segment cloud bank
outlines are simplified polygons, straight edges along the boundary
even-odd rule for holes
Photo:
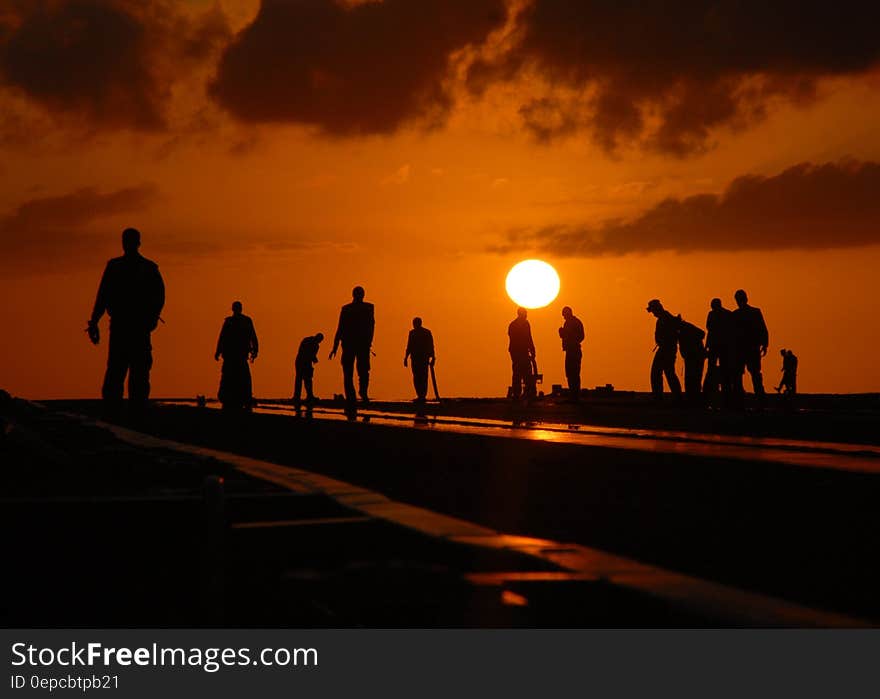
[[[526,102],[520,110],[525,126],[543,140],[570,133],[576,126],[588,131],[596,142],[609,151],[630,142],[670,154],[685,155],[706,149],[717,127],[743,128],[761,119],[774,98],[800,104],[813,98],[819,78],[862,74],[878,65],[880,49],[876,28],[880,22],[880,6],[873,2],[846,0],[833,4],[783,0],[687,0],[671,3],[660,0],[610,2],[606,0],[530,0],[520,16],[520,38],[509,52],[474,63],[468,76],[472,91],[478,94],[500,81],[536,76],[551,85],[551,95]]]
[[[666,199],[631,220],[614,220],[599,226],[551,225],[535,229],[509,231],[503,243],[491,247],[496,253],[529,250],[560,256],[581,257],[619,256],[633,253],[770,251],[791,249],[812,250],[859,247],[880,244],[880,163],[851,160],[817,165],[804,162],[771,177],[748,175],[737,178],[720,194],[699,194],[680,199]]]
[[[176,87],[193,79],[198,100],[204,88],[218,107],[243,123],[304,124],[332,137],[394,133],[413,124],[441,127],[465,89],[472,98],[513,85],[521,96],[515,107],[523,128],[541,142],[585,133],[609,154],[629,145],[681,158],[710,149],[724,131],[744,130],[761,121],[777,103],[806,105],[818,98],[821,81],[835,77],[860,78],[880,68],[880,42],[876,38],[880,7],[876,2],[844,0],[833,4],[784,0],[581,1],[557,0],[262,0],[255,18],[234,36],[219,6],[201,14],[174,0],[5,0],[0,9],[0,89],[26,99],[56,116],[78,117],[95,129],[166,130]]]
[[[145,131],[164,129],[166,123],[166,109],[174,82],[201,61],[206,60],[230,35],[223,15],[216,9],[196,18],[183,14],[170,0],[8,0],[9,4],[0,14],[0,85],[28,98],[54,115],[79,117],[95,128],[126,129]]]
[[[223,55],[209,93],[237,118],[249,122],[288,122],[312,125],[331,135],[390,134],[413,120],[440,123],[453,102],[444,84],[449,75],[451,54],[469,45],[483,42],[491,31],[503,25],[507,13],[503,0],[383,0],[379,2],[345,3],[329,0],[263,0],[257,18],[235,38]]]

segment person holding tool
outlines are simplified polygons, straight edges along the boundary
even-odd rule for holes
[[[788,395],[796,393],[796,377],[797,373],[798,359],[792,350],[783,348],[779,351],[782,357],[782,377],[779,385],[774,388],[776,392]]]
[[[302,400],[302,391],[305,387],[307,405],[315,403],[317,399],[313,391],[314,364],[318,363],[318,352],[320,344],[324,338],[324,334],[319,332],[314,335],[308,336],[301,340],[295,360],[295,369],[293,403],[296,408],[300,407]]]
[[[511,358],[512,370],[511,399],[518,400],[523,396],[528,400],[534,399],[536,395],[536,354],[530,324],[527,318],[527,310],[523,307],[517,307],[517,316],[508,326],[509,345],[508,350]]]

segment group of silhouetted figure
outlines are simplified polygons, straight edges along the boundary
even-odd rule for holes
[[[542,377],[537,368],[536,355],[527,308],[518,307],[516,318],[508,325],[508,351],[511,357],[512,379],[507,396],[515,400],[533,401],[537,396],[537,383]],[[574,315],[571,307],[565,306],[562,310],[564,323],[558,330],[565,358],[565,371],[571,401],[578,402],[581,392],[581,379],[582,350],[581,345],[585,338],[584,326],[581,320]]]
[[[100,342],[99,322],[106,311],[110,318],[109,348],[102,397],[109,411],[114,411],[120,407],[124,394],[124,384],[127,375],[129,402],[134,413],[146,407],[150,391],[149,375],[152,364],[151,334],[161,320],[161,313],[165,303],[165,286],[157,264],[140,255],[141,234],[136,228],[126,228],[122,235],[123,255],[108,261],[102,277],[94,306],[86,330],[94,345]],[[369,403],[369,378],[375,324],[374,305],[365,301],[364,287],[356,286],[352,291],[352,301],[342,306],[329,358],[333,359],[341,347],[344,395],[348,407],[354,406],[359,396],[361,403]],[[233,301],[231,315],[224,319],[213,356],[222,362],[218,399],[225,409],[232,411],[250,410],[254,402],[250,364],[258,357],[259,343],[253,320],[243,313],[242,302]],[[420,317],[414,317],[402,363],[411,368],[417,403],[426,403],[429,370],[433,374],[435,355],[433,336]],[[295,371],[293,401],[298,409],[303,402],[309,406],[317,401],[313,388],[314,367],[324,335],[319,332],[301,339],[294,362]],[[358,380],[357,391],[354,382],[355,372]]]
[[[347,408],[352,409],[360,399],[360,403],[369,403],[369,383],[375,323],[374,305],[364,300],[366,291],[360,285],[352,289],[352,302],[342,305],[329,359],[333,359],[341,347],[344,395]],[[252,384],[248,363],[257,358],[258,342],[252,319],[242,313],[242,304],[237,300],[232,306],[233,314],[225,319],[218,342],[214,359],[224,358],[218,399],[226,409],[247,410],[253,405]],[[415,317],[408,337],[403,363],[411,368],[417,403],[426,403],[429,370],[433,371],[435,356],[433,336],[430,330],[424,327],[420,317]],[[322,332],[301,339],[294,362],[295,369],[293,403],[296,408],[313,405],[318,399],[313,390],[314,366],[318,361],[319,346],[325,337]],[[358,382],[356,390],[354,380],[356,373]]]
[[[253,406],[252,379],[249,364],[257,358],[259,347],[257,335],[252,319],[243,313],[243,306],[239,300],[232,303],[232,314],[223,321],[215,352],[215,360],[223,359],[218,398],[225,410],[250,410]],[[317,400],[313,392],[314,363],[318,362],[317,353],[324,334],[318,333],[301,340],[295,360],[295,388],[294,398],[297,405],[301,405],[303,387],[306,392],[306,401],[309,405]]]
[[[764,407],[766,398],[761,365],[769,347],[769,332],[761,310],[749,304],[747,293],[740,288],[734,295],[736,308],[731,310],[724,307],[720,298],[712,298],[706,322],[706,331],[665,309],[659,299],[650,300],[646,309],[656,317],[654,357],[651,368],[651,386],[654,397],[661,400],[664,390],[664,376],[671,394],[678,399],[682,398],[682,388],[675,369],[677,350],[681,353],[684,365],[684,398],[693,404],[712,405],[716,396],[720,396],[720,407],[742,407],[745,393],[743,380],[746,372],[750,375],[753,390],[760,408]],[[782,378],[775,391],[789,396],[796,392],[797,358],[791,350],[782,349],[783,367]]]
[[[649,371],[653,397],[663,399],[665,380],[673,397],[693,404],[712,405],[719,395],[722,407],[742,407],[744,394],[743,377],[748,371],[760,408],[766,400],[760,364],[769,347],[769,334],[761,310],[748,304],[746,292],[740,289],[734,295],[737,308],[729,311],[717,297],[711,301],[705,330],[666,310],[658,299],[651,299],[646,309],[656,317],[654,357]],[[100,342],[99,321],[106,311],[110,318],[108,358],[102,390],[103,403],[111,410],[118,408],[123,399],[126,375],[130,405],[135,413],[146,406],[150,391],[149,375],[152,364],[151,332],[157,328],[165,302],[165,286],[157,264],[139,254],[141,239],[139,230],[127,227],[121,236],[124,255],[108,260],[86,330],[92,343]],[[365,301],[364,287],[354,286],[351,302],[342,305],[329,359],[334,359],[340,347],[346,409],[369,402],[369,383],[375,324],[374,304]],[[230,411],[249,411],[254,404],[250,364],[258,357],[259,343],[252,318],[244,314],[240,300],[232,303],[232,314],[224,319],[213,356],[222,363],[218,400]],[[527,310],[521,306],[508,327],[508,349],[513,377],[507,394],[512,400],[532,402],[537,396],[537,382],[541,380]],[[411,368],[416,403],[426,403],[430,372],[435,396],[439,401],[434,369],[436,359],[433,335],[416,316],[408,335],[403,364]],[[585,338],[584,324],[567,305],[562,310],[563,324],[558,331],[564,354],[569,401],[578,401],[581,395],[582,344]],[[311,405],[318,400],[313,391],[314,367],[324,335],[319,332],[301,339],[294,362],[294,406]],[[791,350],[782,349],[782,378],[775,390],[788,396],[796,392],[797,358]],[[675,370],[678,351],[684,360],[684,392]]]
[[[693,405],[725,407],[742,407],[744,403],[744,373],[749,372],[759,408],[764,406],[766,397],[760,363],[769,345],[769,334],[761,310],[748,304],[747,293],[741,289],[734,294],[737,309],[726,309],[719,298],[712,299],[705,330],[666,310],[659,299],[650,300],[646,309],[656,317],[654,355],[650,371],[651,394],[658,402],[664,396],[664,378],[674,399]],[[519,307],[516,318],[508,325],[509,351],[512,367],[512,380],[508,394],[513,400],[536,398],[538,377],[536,355],[527,309]],[[558,330],[565,358],[565,371],[570,402],[577,402],[581,395],[582,342],[585,338],[584,325],[568,305],[561,310],[564,322]],[[775,391],[791,397],[796,392],[797,358],[789,348],[780,351],[783,359],[782,378]],[[684,391],[677,374],[676,362],[679,351],[684,363]]]

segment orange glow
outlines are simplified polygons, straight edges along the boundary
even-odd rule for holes
[[[511,379],[506,330],[517,309],[500,284],[516,261],[545,254],[564,282],[558,296],[528,314],[545,386],[566,382],[559,335],[561,307],[568,305],[585,324],[582,378],[585,389],[612,383],[616,389],[647,390],[655,321],[644,309],[651,297],[703,328],[713,296],[732,308],[734,290],[743,287],[767,319],[771,340],[763,371],[768,387],[779,380],[779,348],[792,348],[799,357],[798,386],[803,393],[880,391],[876,298],[880,243],[821,248],[633,251],[553,254],[517,244],[525,230],[539,243],[571,227],[585,229],[588,242],[600,240],[606,223],[631,220],[665,201],[720,194],[743,175],[772,177],[801,162],[825,163],[847,158],[880,163],[880,94],[874,73],[819,82],[815,99],[768,101],[759,118],[712,130],[705,148],[678,158],[629,141],[610,155],[582,129],[544,140],[522,127],[522,100],[539,105],[553,85],[524,75],[476,93],[450,77],[448,113],[427,115],[428,125],[407,123],[375,133],[326,133],[310,122],[240,121],[208,98],[206,82],[217,65],[209,55],[200,70],[158,94],[168,101],[166,130],[100,129],[80,114],[61,114],[55,123],[44,104],[0,82],[0,295],[0,319],[6,340],[0,347],[0,388],[32,399],[99,396],[106,355],[107,319],[101,320],[102,344],[92,347],[83,332],[106,259],[120,254],[119,233],[131,225],[143,231],[142,254],[158,263],[167,285],[167,303],[154,338],[153,397],[216,396],[220,373],[212,353],[221,324],[234,298],[254,320],[262,351],[251,368],[257,397],[291,397],[294,359],[299,340],[320,331],[332,340],[341,304],[349,302],[353,285],[362,284],[377,313],[370,395],[375,400],[412,398],[412,375],[401,363],[413,316],[420,316],[436,340],[436,374],[443,396],[503,396]],[[315,368],[315,393],[324,399],[343,391],[339,359],[329,360],[326,340]],[[232,34],[249,24],[259,8],[256,0],[222,0]],[[105,207],[99,212],[60,209],[85,189]]]

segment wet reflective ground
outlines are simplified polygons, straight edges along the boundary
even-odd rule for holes
[[[360,409],[355,420],[330,407],[316,406],[310,419],[290,413],[285,406],[276,404],[241,420],[214,410],[172,405],[158,412],[148,430],[167,437],[204,444],[314,471],[382,493],[388,497],[511,534],[575,542],[669,569],[835,611],[880,617],[878,543],[867,533],[876,529],[876,504],[880,495],[875,449],[816,443],[793,445],[784,440],[674,435],[551,425],[528,426],[427,416],[392,414]]]
[[[815,609],[866,620],[880,620],[878,545],[871,534],[876,528],[876,504],[880,495],[875,447],[818,441],[800,444],[787,438],[719,436],[666,430],[487,419],[480,417],[401,413],[372,406],[352,417],[328,404],[298,415],[285,404],[262,405],[255,413],[238,416],[185,404],[162,405],[134,427],[145,434],[270,462],[282,478],[286,467],[294,480],[328,478],[344,485],[342,492],[354,504],[379,497],[378,507],[414,507],[465,524],[459,526],[503,532],[513,541],[537,541],[556,562],[574,561],[582,547],[633,561]],[[389,538],[354,535],[375,525],[358,521],[362,511],[341,515],[338,541],[316,539],[310,557],[328,546],[340,553],[317,566],[294,567],[289,560],[273,572],[313,595],[336,589],[340,606],[355,565],[372,546],[381,551],[384,569],[394,560],[413,560]],[[582,590],[591,577],[569,578],[564,585],[546,569],[519,572],[503,590],[505,615],[531,593],[532,602],[522,624],[534,624],[541,615],[558,625],[566,616],[565,605],[538,609],[538,600],[564,599],[563,590]],[[273,559],[298,528],[252,526],[239,529],[255,559]],[[455,580],[463,576],[481,588],[500,584],[483,565],[457,568],[444,553],[444,568]],[[101,407],[95,402],[56,402],[51,408],[97,416]],[[329,587],[308,582],[319,568],[325,578],[332,567],[335,582]],[[423,560],[421,581],[439,562]],[[305,515],[277,515],[262,517],[292,521]],[[395,583],[405,587],[409,573],[401,572]],[[316,528],[323,515],[304,517]],[[611,572],[621,558],[602,564]],[[572,592],[569,601],[574,606],[581,593]],[[461,540],[483,540],[483,534]]]
[[[488,437],[526,439],[586,446],[681,454],[700,457],[768,461],[814,467],[880,473],[880,447],[871,445],[732,435],[715,435],[703,433],[639,428],[606,427],[586,424],[556,424],[535,419],[506,421],[480,418],[429,415],[427,411],[408,413],[359,408],[354,419],[383,425],[478,435]],[[308,411],[281,404],[265,403],[255,409],[255,413],[278,414],[324,420],[352,420],[343,408],[315,407]],[[194,402],[178,401],[168,405],[194,405]]]

